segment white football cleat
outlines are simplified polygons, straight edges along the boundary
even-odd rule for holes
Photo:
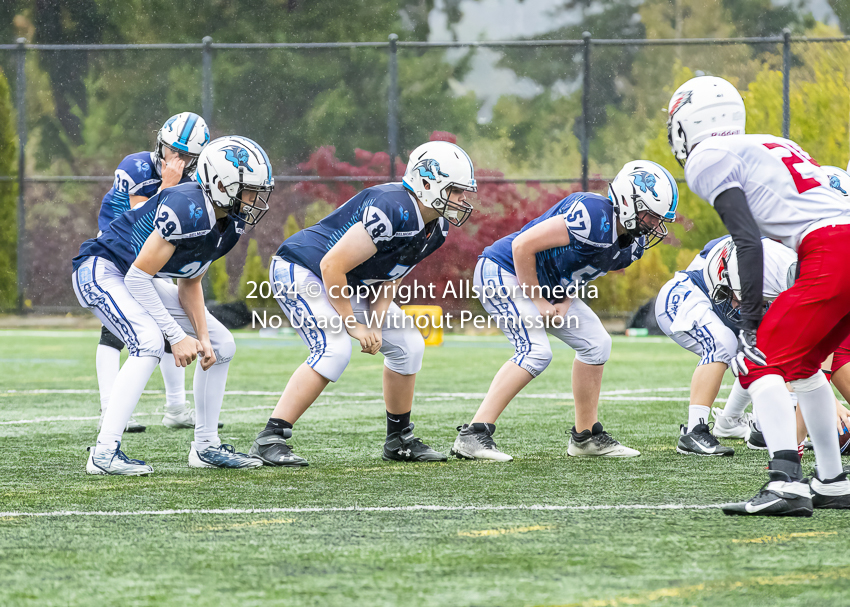
[[[194,468],[233,468],[237,469],[246,468],[258,468],[263,466],[262,460],[251,457],[247,454],[236,452],[233,446],[225,444],[214,446],[210,445],[201,451],[197,450],[193,443],[190,449],[188,460],[189,467]]]
[[[596,422],[591,429],[578,433],[574,426],[570,432],[570,439],[567,453],[571,456],[622,457],[635,457],[640,455],[639,451],[625,446],[609,435],[603,428],[600,422]]]
[[[459,433],[449,454],[461,459],[480,460],[503,462],[510,462],[513,458],[499,450],[493,438],[495,430],[495,424],[478,423],[474,424],[466,424],[457,427]]]
[[[752,415],[748,412],[737,418],[726,416],[720,407],[712,407],[711,413],[715,420],[712,434],[716,437],[721,438],[730,438],[747,439],[749,420]]]
[[[94,475],[118,475],[139,476],[151,474],[154,470],[143,461],[128,458],[120,449],[120,442],[116,442],[115,446],[111,449],[103,445],[91,447],[89,449],[89,456],[86,466],[86,473]]]
[[[167,409],[162,419],[162,423],[165,427],[172,428],[194,428],[196,424],[196,412],[194,408],[189,408],[187,405],[183,410],[175,413],[169,412]]]

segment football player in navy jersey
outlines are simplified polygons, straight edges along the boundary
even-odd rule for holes
[[[198,157],[210,138],[209,130],[203,118],[192,112],[183,112],[168,119],[158,133],[155,151],[134,153],[124,158],[116,169],[113,186],[103,198],[98,218],[99,235],[107,230],[111,221],[165,189],[190,180],[194,177]],[[195,411],[186,406],[185,369],[176,365],[169,347],[166,343],[166,353],[160,365],[166,390],[166,409],[162,424],[176,428],[194,427]],[[96,368],[100,393],[101,411],[100,429],[115,379],[120,368],[120,353],[125,344],[104,326],[96,354]],[[131,417],[126,426],[127,432],[142,432],[146,428]]]
[[[512,457],[499,450],[493,438],[497,418],[513,398],[551,363],[552,356],[547,331],[577,351],[571,375],[576,412],[567,454],[574,456],[633,457],[640,452],[624,446],[604,431],[597,414],[604,364],[610,356],[611,339],[599,319],[581,299],[574,297],[578,288],[611,271],[623,269],[641,258],[645,250],[661,241],[667,234],[665,222],[674,221],[679,191],[671,175],[661,166],[649,161],[634,161],[626,164],[610,185],[608,197],[582,192],[571,194],[525,227],[485,248],[475,268],[474,281],[481,303],[516,349],[513,357],[500,368],[472,421],[457,428],[459,433],[450,453],[460,458],[511,461]]]
[[[390,183],[365,189],[315,225],[287,238],[273,258],[269,272],[277,301],[310,350],[310,356],[292,375],[271,417],[251,447],[250,454],[271,466],[305,466],[308,461],[294,454],[287,442],[294,424],[329,384],[340,377],[351,357],[351,336],[359,341],[363,354],[384,354],[383,391],[386,406],[387,432],[382,459],[405,461],[446,461],[446,455],[433,450],[415,437],[410,419],[416,374],[421,368],[425,340],[392,299],[399,282],[419,263],[443,244],[451,226],[461,226],[473,211],[465,193],[476,191],[473,166],[467,154],[455,144],[437,141],[424,144],[412,152],[402,183]],[[346,286],[369,295],[349,297]]]
[[[233,248],[247,226],[254,226],[268,210],[268,198],[274,186],[269,160],[262,148],[245,137],[224,137],[211,142],[200,155],[195,181],[168,188],[118,217],[100,237],[85,242],[73,262],[72,282],[80,304],[94,313],[112,333],[127,345],[130,355],[117,376],[96,445],[91,448],[86,470],[91,474],[145,475],[153,471],[145,462],[127,458],[120,449],[121,437],[127,423],[154,368],[164,354],[164,335],[171,344],[175,362],[184,368],[199,356],[193,387],[196,407],[195,438],[188,454],[189,467],[254,468],[262,463],[221,443],[217,431],[229,364],[235,353],[234,337],[205,309],[201,281],[210,264]],[[178,278],[177,285],[154,277]]]

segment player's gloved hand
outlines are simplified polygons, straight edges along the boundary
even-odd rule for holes
[[[171,346],[176,365],[182,367],[187,367],[194,361],[200,351],[204,351],[201,343],[196,339],[188,335],[177,343],[172,342]]]
[[[732,359],[731,369],[736,377],[748,374],[746,362],[748,360],[757,365],[763,366],[766,365],[766,356],[758,348],[756,344],[756,328],[749,326],[745,326],[740,329],[738,335],[738,350],[736,356]]]
[[[358,322],[351,328],[345,326],[349,335],[360,342],[361,348],[361,352],[373,355],[377,353],[380,349],[382,344],[381,328],[371,328]]]

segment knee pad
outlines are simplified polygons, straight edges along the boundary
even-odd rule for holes
[[[99,345],[107,346],[120,351],[124,348],[125,344],[121,339],[116,336],[104,326],[102,327]]]
[[[403,333],[403,338],[398,342],[393,344],[393,347],[385,353],[384,363],[387,368],[401,375],[412,375],[417,373],[421,370],[425,347],[424,339],[417,329],[406,329]]]
[[[234,339],[228,330],[227,334],[227,338],[222,340],[214,345],[214,349],[216,356],[216,365],[228,363],[233,359],[236,349]]]
[[[546,369],[552,361],[553,355],[551,348],[548,341],[545,343],[534,343],[527,352],[517,351],[511,360],[516,364],[527,371],[535,378]]]
[[[804,393],[816,390],[829,383],[822,371],[818,370],[816,373],[808,378],[796,380],[789,382],[794,391],[798,393]]]
[[[606,331],[594,337],[592,342],[588,341],[584,347],[576,350],[576,360],[585,364],[592,365],[601,365],[606,363],[610,356],[612,345],[612,338]]]
[[[311,353],[306,362],[312,368],[323,377],[332,382],[336,382],[342,374],[350,361],[352,353],[352,342],[346,331],[334,332],[328,331],[317,334],[315,339],[311,338],[308,344]],[[305,330],[308,334],[311,330]]]

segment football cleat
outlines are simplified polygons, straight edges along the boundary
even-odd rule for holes
[[[268,465],[273,466],[302,467],[309,465],[307,460],[294,454],[286,439],[292,438],[292,430],[288,428],[265,429],[259,433],[249,451],[249,456],[255,458]]]
[[[413,434],[414,424],[412,423],[402,431],[389,434],[383,447],[382,459],[386,461],[402,461],[423,462],[444,461],[448,459],[445,454],[432,449]]]
[[[504,462],[512,461],[512,457],[500,451],[497,447],[493,437],[495,430],[495,424],[479,423],[473,423],[456,427],[459,433],[449,454],[461,459],[482,460]]]
[[[627,447],[621,444],[606,432],[600,422],[596,422],[590,430],[585,430],[580,433],[576,432],[575,426],[569,431],[570,437],[567,453],[571,456],[635,457],[640,455],[639,451]]]
[[[755,450],[766,450],[767,446],[762,432],[756,428],[755,421],[751,418],[748,423],[749,423],[748,434],[746,438],[746,444],[748,448]]]
[[[809,517],[813,512],[813,502],[809,486],[803,481],[792,481],[790,476],[781,470],[769,470],[770,480],[764,485],[756,496],[744,502],[726,504],[721,507],[725,515],[760,516],[786,516]]]
[[[199,452],[193,445],[190,449],[188,460],[189,467],[194,468],[229,468],[233,469],[250,468],[258,468],[262,466],[262,461],[251,457],[246,454],[236,452],[232,445],[222,444],[217,446],[210,446]]]
[[[721,408],[717,407],[712,407],[711,412],[715,420],[712,432],[715,437],[720,438],[729,438],[746,439],[751,415],[747,413],[737,418],[726,416]]]
[[[88,448],[89,455],[86,467],[86,473],[94,475],[118,475],[139,476],[151,474],[154,470],[143,461],[129,458],[120,450],[120,442],[116,442],[115,447],[111,449],[103,445]]]
[[[684,425],[680,426],[680,436],[677,446],[676,451],[681,454],[693,454],[703,456],[734,456],[734,449],[721,445],[719,441],[711,433],[709,426],[703,422],[695,426],[690,432],[686,432],[686,428]]]
[[[138,423],[132,416],[128,421],[125,427],[125,432],[132,433],[138,433],[145,432],[146,426]],[[100,432],[104,417],[105,413],[103,410],[101,410],[100,417],[97,428],[98,432]]]
[[[816,473],[808,481],[811,492],[813,507],[817,509],[850,509],[850,481],[847,480],[847,472],[845,471],[834,478],[822,482],[818,477]]]
[[[165,427],[177,429],[191,428],[195,428],[196,424],[196,409],[188,407],[188,402],[184,409],[178,412],[171,412],[166,409],[162,422]],[[224,427],[223,423],[219,421],[218,428],[220,429]]]

